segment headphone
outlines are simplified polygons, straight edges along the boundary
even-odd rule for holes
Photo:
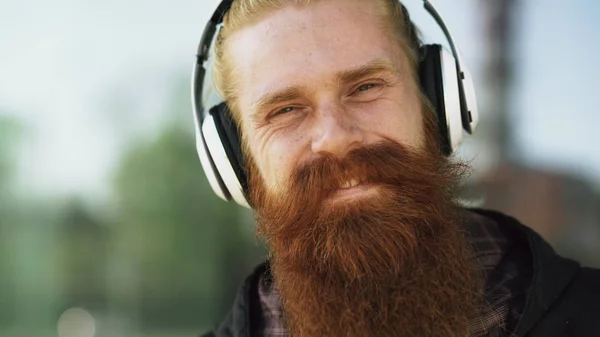
[[[218,25],[222,24],[223,17],[230,8],[234,0],[223,0],[218,6],[205,27],[198,49],[192,79],[192,102],[194,114],[196,145],[201,164],[213,191],[225,201],[234,201],[243,206],[251,208],[248,201],[248,186],[238,129],[226,104],[216,92],[212,82],[212,59],[210,53],[215,37]],[[446,156],[452,154],[460,144],[464,133],[472,134],[478,124],[478,111],[474,87],[470,73],[462,61],[451,36],[444,22],[432,4],[427,0],[423,0],[424,7],[434,19],[443,32],[450,45],[450,52],[439,44],[420,45],[419,79],[422,91],[432,104],[437,116],[442,150]],[[408,27],[413,27],[409,18],[407,9],[402,5]]]

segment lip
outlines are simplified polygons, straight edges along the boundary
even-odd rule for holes
[[[360,184],[354,187],[346,188],[341,188],[334,191],[330,197],[331,200],[336,201],[340,201],[344,200],[348,201],[354,199],[363,197],[368,195],[372,193],[376,190],[377,185],[373,184]]]

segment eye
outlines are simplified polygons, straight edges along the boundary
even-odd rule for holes
[[[286,106],[286,107],[276,110],[270,115],[270,117],[274,117],[280,115],[294,111],[296,108],[293,106]]]
[[[285,113],[293,111],[295,108],[290,106],[289,107],[285,107],[277,111],[277,113]]]
[[[358,92],[366,91],[373,88],[377,86],[377,84],[373,83],[365,83],[367,84],[363,84],[356,89],[357,93]]]

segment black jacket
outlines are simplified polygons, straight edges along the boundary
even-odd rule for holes
[[[581,267],[578,262],[558,256],[548,243],[532,230],[510,217],[493,211],[475,210],[473,211],[492,219],[505,228],[518,247],[525,248],[531,253],[533,263],[532,268],[533,277],[523,313],[512,336],[521,337],[600,337],[600,270]],[[247,278],[237,294],[234,305],[222,323],[213,331],[206,333],[201,337],[252,337],[253,312],[252,308],[257,302],[258,277],[265,269],[264,263],[256,269],[254,273]]]

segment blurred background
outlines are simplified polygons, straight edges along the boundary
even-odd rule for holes
[[[205,23],[217,3],[213,0],[53,0],[2,0],[0,7],[0,337],[42,336],[67,337],[196,336],[221,318],[231,302],[238,284],[266,254],[253,235],[253,215],[240,207],[219,201],[210,189],[195,152],[189,82],[197,45]],[[476,81],[481,118],[478,133],[464,144],[458,155],[471,161],[475,169],[463,193],[469,204],[504,210],[540,232],[560,252],[587,265],[600,266],[600,117],[595,100],[600,83],[600,24],[597,19],[600,2],[591,0],[441,0],[434,2],[450,28]],[[446,44],[441,33],[417,0],[404,1],[427,40]]]

